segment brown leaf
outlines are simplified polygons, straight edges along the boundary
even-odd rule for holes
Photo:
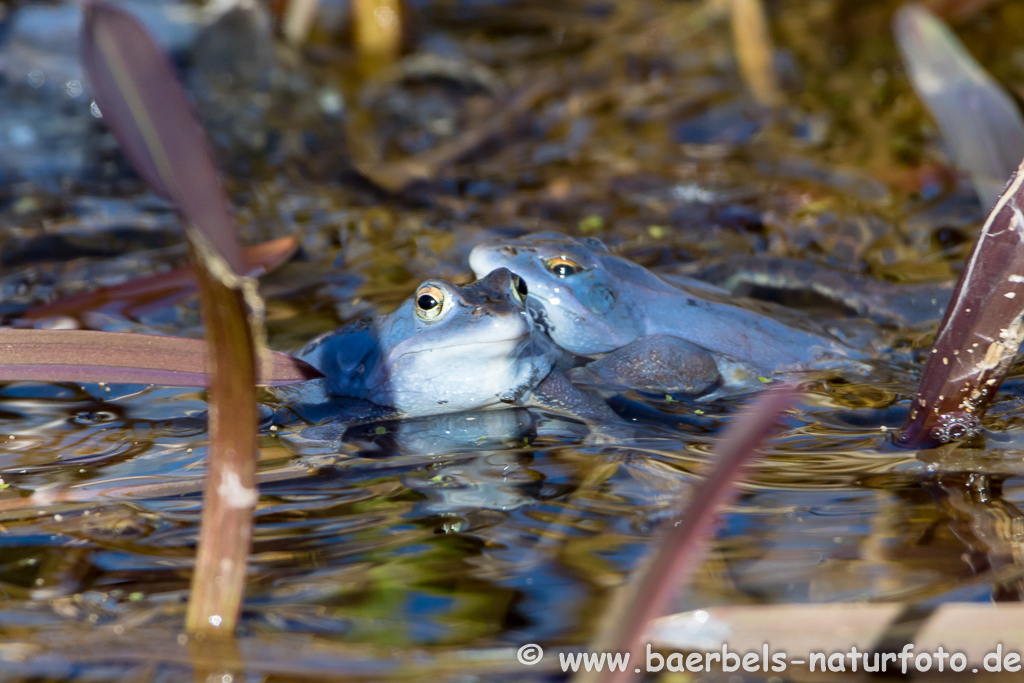
[[[35,320],[56,316],[77,317],[87,311],[105,309],[136,316],[149,311],[170,306],[196,293],[198,287],[193,266],[189,265],[175,270],[145,277],[136,278],[115,286],[102,287],[92,291],[61,298],[49,303],[29,308],[20,316],[24,319]],[[272,271],[287,261],[298,250],[298,240],[293,237],[284,237],[242,249],[242,258],[246,276],[255,277]]]
[[[100,331],[0,329],[0,380],[18,380],[60,382],[108,382],[193,387],[208,387],[207,344],[202,340],[176,337]],[[264,385],[277,386],[297,383],[320,377],[320,373],[309,365],[284,353],[269,352],[260,367],[259,382]]]

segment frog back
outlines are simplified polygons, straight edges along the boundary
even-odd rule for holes
[[[670,284],[646,268],[625,259],[609,255],[601,255],[602,267],[619,284],[620,298],[634,309],[631,315],[643,335],[672,335],[715,353],[766,372],[785,366],[803,365],[828,357],[847,356],[849,349],[823,331],[819,333],[792,319],[783,322],[768,314],[746,306],[724,291],[683,281]]]

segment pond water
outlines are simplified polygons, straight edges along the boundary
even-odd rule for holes
[[[742,279],[772,258],[872,279],[895,300],[909,292],[948,293],[984,216],[968,181],[953,171],[938,133],[908,84],[888,27],[896,2],[768,2],[786,106],[771,112],[753,104],[738,73],[723,2],[412,1],[411,54],[394,69],[365,80],[349,50],[344,23],[319,26],[300,55],[228,30],[167,37],[213,140],[245,242],[294,235],[302,246],[297,258],[261,280],[271,347],[292,352],[314,335],[365,315],[390,310],[428,276],[469,281],[468,252],[490,238],[547,229],[599,237],[619,253],[662,273]],[[348,434],[340,451],[301,452],[286,437],[305,426],[296,422],[261,437],[260,498],[241,639],[250,679],[327,678],[497,680],[488,665],[519,681],[531,673],[492,653],[531,641],[552,647],[587,644],[611,590],[630,574],[679,495],[698,485],[718,433],[749,395],[710,402],[634,395],[613,398],[615,408],[641,427],[636,441],[587,447],[578,428],[554,416],[517,410],[403,421]],[[1020,600],[1024,576],[1015,566],[1024,490],[1020,406],[1024,373],[1012,374],[978,438],[960,447],[918,453],[892,447],[890,434],[903,420],[941,311],[937,304],[912,325],[893,325],[814,296],[760,284],[744,291],[795,306],[880,348],[869,370],[804,375],[807,391],[732,506],[679,609],[731,604],[875,601]],[[201,391],[151,387],[13,382],[0,386],[0,506],[32,493],[52,492],[54,505],[0,510],[0,680],[185,680],[191,678],[188,639],[179,639],[201,506],[206,404]],[[73,57],[11,29],[3,36],[0,116],[7,127],[0,193],[0,310],[12,324],[27,306],[176,266],[185,255],[175,217],[128,170],[89,104]],[[1013,93],[1024,94],[1024,2],[1001,2],[979,10],[954,26],[969,48]],[[201,336],[197,302],[188,300],[126,313],[117,305],[35,324]],[[267,68],[225,79],[224,56],[266,61]],[[427,180],[407,184],[410,161],[429,158]],[[485,142],[432,158],[486,127]],[[272,406],[288,400],[267,390],[261,397]],[[415,649],[428,665],[402,659]]]

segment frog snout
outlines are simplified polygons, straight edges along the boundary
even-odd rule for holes
[[[470,253],[469,260],[470,267],[478,278],[484,278],[495,270],[501,267],[501,263],[507,260],[501,253],[504,248],[486,244],[475,246]]]

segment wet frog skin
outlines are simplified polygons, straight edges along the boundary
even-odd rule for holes
[[[557,359],[563,354],[537,326],[525,306],[527,291],[523,279],[500,267],[477,282],[459,287],[442,280],[427,280],[392,313],[361,321],[313,339],[298,355],[324,374],[323,389],[331,396],[359,399],[389,410],[375,413],[371,417],[413,417],[481,409],[505,404],[538,406],[593,422],[618,421],[617,415],[596,395],[575,387],[555,368]]]
[[[584,357],[602,356],[595,362],[574,371],[573,378],[589,382],[624,385],[646,390],[701,394],[721,384],[726,387],[748,386],[773,372],[808,368],[829,360],[857,357],[861,354],[826,334],[785,324],[759,312],[735,304],[725,292],[701,282],[681,280],[675,287],[641,266],[609,253],[600,241],[590,238],[575,239],[548,232],[476,246],[470,255],[470,265],[478,277],[501,267],[512,269],[528,282],[530,305],[558,346]]]

